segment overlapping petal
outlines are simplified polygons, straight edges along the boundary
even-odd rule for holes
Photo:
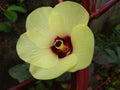
[[[27,16],[26,25],[27,32],[33,30],[40,30],[38,29],[42,30],[40,29],[45,30],[49,30],[48,25],[48,19],[50,14],[52,10],[52,8],[50,7],[43,7],[39,8],[30,13],[28,17]]]
[[[79,4],[74,2],[75,3],[68,1],[61,3],[55,6],[50,15],[49,20],[49,25],[51,30],[59,35],[61,35],[61,36],[65,34],[70,34],[70,33],[73,28],[74,27],[79,24],[82,24],[87,25],[89,19],[89,15],[87,11]]]
[[[51,32],[50,31],[48,25],[48,19],[50,14],[52,10],[52,8],[50,7],[41,7],[43,8],[39,8],[33,11],[28,17],[26,23],[27,34],[30,39],[39,47],[41,48],[45,48],[50,46],[52,41],[55,37],[55,35]]]
[[[73,53],[75,53],[79,59],[79,60],[76,66],[70,70],[71,72],[79,70],[85,68],[89,65],[90,65],[93,55],[94,47],[94,38],[93,34],[89,28],[85,25],[79,25],[77,26],[72,30],[71,37],[72,42],[73,46],[74,50],[73,48]]]
[[[46,79],[51,79],[55,78],[59,76],[70,69],[71,68],[76,65],[76,64],[78,60],[78,59],[75,54],[73,54],[69,55],[69,56],[62,59],[60,59],[59,63],[55,66],[51,68],[46,69],[34,66],[35,65],[30,65],[30,71],[33,76],[37,79],[43,80],[41,79],[45,80]]]
[[[57,36],[53,34],[53,33],[46,30],[43,30],[39,28],[40,29],[32,31],[26,32],[26,33],[29,39],[37,45],[35,46],[38,46],[40,48],[48,48],[52,46],[50,45],[52,45],[54,40]]]
[[[31,42],[25,32],[19,39],[17,43],[17,51],[19,56],[25,61],[31,64],[31,63],[36,66],[44,68],[49,68],[54,66],[58,63],[58,59],[57,55],[56,55],[53,53],[52,52],[49,48],[43,49],[42,49],[38,47],[33,43]]]

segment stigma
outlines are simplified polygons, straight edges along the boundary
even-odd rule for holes
[[[54,54],[55,54],[59,57],[57,58],[63,58],[68,55],[72,53],[73,49],[72,47],[71,38],[68,36],[66,36],[62,38],[60,37],[55,38],[55,39],[52,46],[50,48]]]
[[[55,45],[54,43],[55,48],[59,50],[63,50],[63,52],[66,48],[66,47],[63,42],[62,40],[56,40]]]

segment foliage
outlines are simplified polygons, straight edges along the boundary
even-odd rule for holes
[[[116,24],[115,30],[120,30],[120,24],[118,24],[117,26]]]
[[[10,32],[12,30],[13,24],[18,20],[18,16],[21,13],[25,14],[28,11],[22,6],[20,4],[23,3],[24,0],[18,0],[19,3],[19,5],[13,4],[11,5],[8,4],[8,5],[5,5],[5,6],[7,6],[7,8],[5,8],[3,7],[3,8],[1,7],[2,9],[1,10],[2,10],[2,13],[4,16],[5,19],[4,21],[0,21],[0,31],[3,31],[3,32]],[[4,5],[3,5],[4,6]]]
[[[61,76],[55,79],[51,80],[43,80],[45,81],[41,80],[37,81],[35,84],[32,84],[34,85],[29,88],[31,90],[33,88],[36,90],[52,90],[52,88],[53,88],[55,84],[53,83],[61,83],[57,86],[63,89],[61,90],[64,90],[67,86],[66,82],[65,84],[64,82],[68,81],[70,78],[70,73],[65,73],[67,74],[64,74]],[[29,64],[23,63],[25,64],[20,64],[16,65],[13,67],[9,69],[9,73],[12,78],[16,79],[19,83],[24,81],[31,77],[32,77],[29,71]]]
[[[111,48],[115,49],[115,47],[120,46],[120,40],[119,42],[120,38],[120,32],[119,25],[117,25],[113,31],[113,32],[110,36],[106,36],[102,34],[98,33],[97,35],[97,33],[95,34],[96,42],[96,46],[98,46],[100,50],[103,50],[107,48],[109,48],[113,49]]]
[[[95,34],[96,40],[96,48],[97,54],[95,54],[94,59],[94,64],[93,62],[94,68],[94,70],[93,75],[91,79],[91,87],[97,88],[97,89],[114,90],[119,90],[120,86],[120,74],[119,76],[120,72],[120,26],[119,24],[114,27],[112,33],[108,36],[103,35],[105,34]]]
[[[17,13],[13,11],[9,10],[5,10],[4,13],[5,16],[10,20],[14,22],[17,20]]]
[[[9,32],[11,31],[12,27],[10,23],[6,22],[2,22],[2,24],[0,21],[0,31]]]
[[[26,9],[23,8],[23,7],[15,5],[10,5],[7,10],[10,11],[14,11],[22,13],[26,13]]]
[[[27,64],[19,64],[13,67],[9,70],[9,74],[14,78],[18,80],[20,82],[22,82],[27,79],[31,77],[32,77],[28,70],[29,70],[29,65]]]

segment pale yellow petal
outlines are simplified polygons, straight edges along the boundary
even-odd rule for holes
[[[74,27],[78,24],[82,24],[87,25],[89,19],[89,15],[87,11],[82,7],[83,6],[79,4],[74,2],[69,1],[65,1],[65,2],[59,4],[55,6],[55,7],[52,11],[49,18],[49,24],[50,28],[53,32],[58,34],[59,35],[70,34],[70,33],[73,28]]]
[[[66,72],[71,68],[76,65],[77,61],[77,59],[76,55],[72,54],[71,55],[64,57],[66,58],[60,59],[60,60],[58,64],[54,67],[46,69],[34,66],[35,65],[30,65],[30,71],[34,78],[42,80],[51,79],[55,78],[61,75],[65,72]]]
[[[27,34],[28,36],[38,47],[43,48],[47,48],[51,46],[51,44],[55,37],[55,35],[49,31],[48,22],[48,18],[52,10],[52,8],[50,7],[43,7],[39,8],[35,10],[31,13],[30,14],[27,19],[26,24]]]
[[[17,52],[21,59],[25,60],[24,61],[37,66],[45,68],[49,68],[55,66],[57,64],[58,60],[58,56],[53,53],[50,49],[51,48],[42,49],[38,47],[33,43],[32,42],[27,36],[25,32],[24,34],[22,34],[17,43]]]
[[[39,47],[40,48],[50,48],[54,42],[54,41],[57,36],[50,32],[45,30],[43,30],[39,28],[39,30],[30,31],[26,33],[28,37],[31,41],[35,43],[35,45]]]
[[[73,53],[74,53],[78,56],[78,60],[79,59],[77,64],[76,67],[75,67],[70,70],[71,72],[85,68],[90,65],[90,64],[92,60],[94,48],[94,37],[92,31],[89,29],[90,28],[84,25],[79,25],[73,29],[71,34],[71,38],[73,46]]]
[[[49,30],[48,25],[48,19],[50,14],[52,10],[52,8],[50,7],[42,7],[37,9],[36,9],[32,12],[31,12],[27,18],[26,25],[26,26],[27,31],[36,30],[40,30],[38,29],[43,30]]]

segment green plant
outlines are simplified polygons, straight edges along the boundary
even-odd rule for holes
[[[0,11],[1,9],[3,16],[4,14],[4,20],[1,20],[0,23],[0,31],[6,32],[10,32],[12,29],[13,25],[18,19],[18,14],[21,13],[25,14],[27,11],[23,6],[14,4],[11,5],[7,4],[7,5],[0,6]],[[19,0],[19,3],[23,3],[24,0]],[[6,6],[8,7],[3,7]]]
[[[97,53],[94,58],[94,62],[93,65],[95,66],[94,69],[93,75],[92,78],[91,83],[92,87],[94,87],[98,89],[98,90],[102,88],[106,90],[119,90],[120,82],[120,76],[119,78],[120,70],[120,40],[119,42],[120,38],[120,26],[119,24],[114,27],[113,26],[112,32],[109,36],[105,36],[105,35],[100,33],[96,34],[95,35],[96,43],[96,47]],[[92,83],[96,82],[98,83],[96,84],[92,84]]]

